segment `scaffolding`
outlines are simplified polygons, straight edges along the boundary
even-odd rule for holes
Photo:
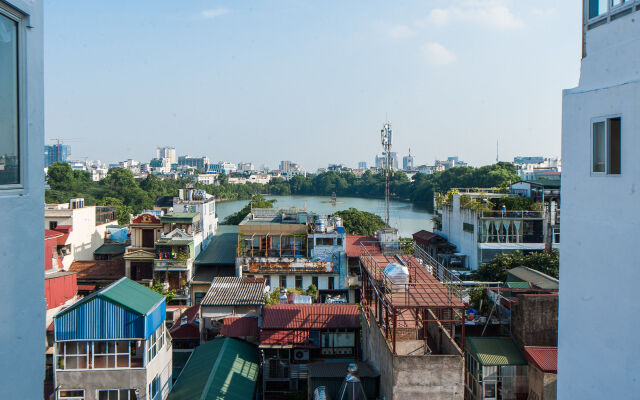
[[[443,331],[464,350],[465,328],[464,320],[465,312],[465,305],[461,299],[466,292],[465,285],[461,280],[412,242],[361,242],[360,268],[362,276],[361,303],[366,319],[374,318],[378,326],[382,331],[394,355],[397,354],[397,340],[424,340],[429,353],[436,354],[440,352],[438,343],[429,332],[429,327]],[[399,283],[384,274],[384,268],[391,263],[399,264],[407,268],[409,282]]]

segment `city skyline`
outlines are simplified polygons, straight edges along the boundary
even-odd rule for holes
[[[113,3],[55,1],[47,2],[45,96],[47,137],[75,138],[74,151],[91,159],[147,159],[150,141],[174,144],[181,154],[209,156],[212,160],[250,160],[259,166],[285,159],[298,159],[305,169],[313,170],[333,159],[353,165],[380,152],[378,134],[383,121],[390,120],[394,130],[394,151],[402,154],[410,147],[417,160],[432,160],[454,154],[474,165],[490,164],[495,158],[495,139],[499,139],[501,159],[508,160],[523,153],[556,156],[560,153],[560,111],[561,89],[576,84],[579,58],[579,6],[544,1],[532,6],[511,1],[496,1],[414,3],[401,6],[369,1],[366,7],[335,2],[325,5],[290,2],[266,5],[258,3],[237,4],[199,1],[186,6],[167,2],[138,2],[115,7]],[[113,29],[113,18],[119,19],[118,29]],[[236,138],[249,145],[239,147]]]

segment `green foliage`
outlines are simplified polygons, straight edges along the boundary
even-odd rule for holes
[[[378,216],[368,212],[360,211],[354,208],[350,208],[347,210],[339,211],[331,215],[342,218],[345,229],[348,234],[372,236],[376,230],[385,227],[384,221]]]
[[[475,309],[481,314],[485,314],[489,312],[489,301],[486,289],[480,288],[476,288],[469,291],[470,298],[470,306]]]
[[[252,208],[273,208],[273,204],[277,201],[273,200],[269,200],[265,199],[261,194],[255,194],[245,207],[236,213],[228,216],[223,222],[223,224],[230,225],[237,225],[250,213]]]
[[[174,298],[177,294],[176,290],[175,289],[167,290],[164,289],[164,285],[160,282],[158,281],[154,281],[154,284],[149,288],[152,290],[166,297],[166,300],[169,301]]]
[[[504,204],[506,210],[518,210],[529,211],[540,210],[542,205],[533,201],[532,199],[518,196],[505,196],[500,198],[491,200],[492,205],[494,210],[501,210]]]
[[[267,295],[265,295],[265,305],[275,305],[280,303],[281,289],[278,285],[271,293]]]
[[[133,210],[131,206],[125,205],[121,199],[112,197],[106,197],[98,201],[98,205],[105,206],[112,206],[116,208],[118,219],[118,223],[122,225],[126,225],[130,223],[130,214],[133,214]]]
[[[549,252],[532,252],[527,254],[517,251],[510,255],[502,254],[497,255],[489,262],[483,264],[475,271],[471,275],[473,280],[492,282],[505,282],[508,269],[524,266],[542,272],[555,278],[559,277],[559,253],[556,249]]]
[[[313,300],[314,299],[317,299],[318,294],[318,290],[316,286],[313,284],[312,284],[308,286],[308,288],[302,293],[305,295],[311,296]]]

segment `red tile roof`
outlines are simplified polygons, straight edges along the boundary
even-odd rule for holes
[[[259,337],[258,322],[258,317],[234,317],[230,318],[224,318],[220,334],[227,337],[247,337],[251,336],[255,337]]]
[[[198,322],[200,310],[200,306],[199,304],[186,309],[178,319],[177,319],[169,330],[172,337],[180,339],[199,339],[200,335],[199,322]],[[186,316],[186,320],[182,318]]]
[[[110,280],[114,281],[122,278],[125,274],[125,266],[123,260],[92,260],[90,261],[74,261],[70,266],[69,271],[76,272],[78,281],[108,281]]]
[[[96,287],[96,285],[78,285],[78,290],[81,291],[93,291]]]
[[[63,236],[64,234],[60,232],[53,230],[45,229],[45,240],[51,239]]]
[[[289,346],[296,345],[296,347],[310,347],[311,345],[309,341],[309,330],[266,330],[262,329],[260,336],[260,345],[274,345]]]
[[[296,305],[293,304],[289,305],[281,305],[267,306],[263,308],[263,314],[262,329],[325,329],[348,328],[359,328],[360,326],[358,307],[354,304],[330,304]]]
[[[364,242],[376,241],[375,237],[369,237],[361,235],[346,235],[346,251],[347,257],[359,257],[361,253],[361,243]]]
[[[528,346],[525,346],[525,358],[543,372],[552,373],[557,373],[557,347]]]

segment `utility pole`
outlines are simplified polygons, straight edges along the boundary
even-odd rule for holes
[[[390,189],[391,162],[391,152],[392,132],[389,120],[383,125],[383,129],[381,129],[381,143],[383,148],[384,154],[385,163],[384,167],[385,181],[385,223],[388,228],[389,226],[389,211]]]

